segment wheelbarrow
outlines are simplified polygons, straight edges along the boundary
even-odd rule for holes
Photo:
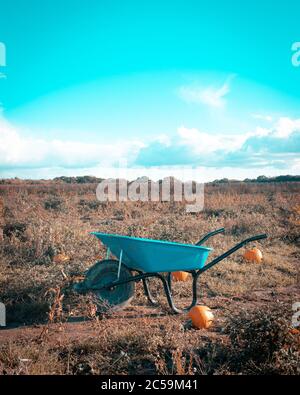
[[[107,309],[118,310],[129,305],[134,295],[135,282],[142,281],[145,294],[152,305],[157,305],[157,301],[153,297],[149,288],[149,278],[156,278],[161,280],[169,306],[174,313],[180,313],[188,311],[198,303],[197,282],[201,274],[205,272],[247,244],[256,241],[267,238],[267,234],[253,236],[242,241],[227,251],[206,264],[207,259],[212,249],[203,245],[209,238],[218,234],[224,233],[225,229],[221,228],[205,235],[195,244],[186,244],[157,240],[96,232],[92,232],[107,248],[106,259],[96,263],[86,272],[85,279],[80,283],[75,284],[74,289],[81,293],[93,292],[99,312],[105,305]],[[180,309],[174,304],[172,293],[172,272],[185,271],[192,275],[192,302],[188,307]],[[115,256],[113,260],[110,255]]]

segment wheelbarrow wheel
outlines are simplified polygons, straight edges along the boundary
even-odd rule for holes
[[[118,261],[114,260],[105,260],[96,263],[92,268],[90,268],[86,275],[85,284],[86,288],[90,288],[94,296],[94,300],[97,307],[97,311],[100,313],[120,310],[128,306],[131,302],[133,298],[135,289],[134,282],[130,282],[110,288],[102,288],[116,280],[117,280],[118,272]],[[132,275],[129,269],[121,264],[119,280],[126,280],[132,276]]]

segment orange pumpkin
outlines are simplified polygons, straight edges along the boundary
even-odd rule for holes
[[[254,249],[246,250],[243,256],[246,260],[255,262],[260,263],[261,263],[262,259],[262,255],[261,251],[257,248],[252,248]]]
[[[189,273],[182,271],[172,272],[172,277],[174,281],[187,281],[188,277],[189,277]]]
[[[296,329],[297,328],[293,328],[289,330],[289,333],[293,335],[299,335],[300,334],[300,330]]]
[[[207,329],[212,325],[214,318],[214,316],[210,308],[206,306],[195,306],[189,311],[188,316],[191,318],[193,326],[194,327],[198,329]]]
[[[70,257],[65,254],[61,253],[62,254],[59,254],[55,256],[54,255],[53,262],[58,264],[68,262],[70,259]]]

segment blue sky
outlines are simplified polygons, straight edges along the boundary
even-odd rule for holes
[[[300,3],[293,0],[278,1],[264,0],[257,1],[215,0],[209,2],[189,0],[182,1],[84,0],[26,0],[2,0],[1,4],[0,25],[0,41],[6,46],[6,66],[0,65],[0,177],[46,178],[61,175],[81,175],[114,176],[114,169],[125,163],[130,167],[133,176],[149,174],[154,169],[170,174],[173,168],[188,167],[198,168],[199,180],[254,177],[259,175],[300,174],[300,68],[292,65],[292,56],[299,56],[292,49],[293,43],[300,42]]]

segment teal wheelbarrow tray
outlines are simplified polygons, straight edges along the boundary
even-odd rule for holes
[[[151,304],[158,305],[150,291],[148,282],[149,278],[157,278],[162,282],[169,306],[174,313],[179,313],[187,311],[197,304],[198,300],[197,289],[197,282],[200,275],[208,270],[248,243],[267,238],[266,234],[257,235],[244,240],[206,264],[207,259],[213,248],[202,246],[209,238],[220,233],[224,233],[225,229],[221,228],[205,235],[195,244],[187,244],[110,234],[92,232],[107,248],[106,259],[98,262],[87,271],[83,282],[75,284],[75,290],[82,293],[93,292],[99,310],[112,309],[116,310],[127,306],[131,301],[134,295],[135,282],[143,281],[144,292]],[[175,306],[172,296],[171,272],[186,271],[192,275],[192,303],[187,307],[181,310]],[[111,259],[112,254],[116,259]]]

